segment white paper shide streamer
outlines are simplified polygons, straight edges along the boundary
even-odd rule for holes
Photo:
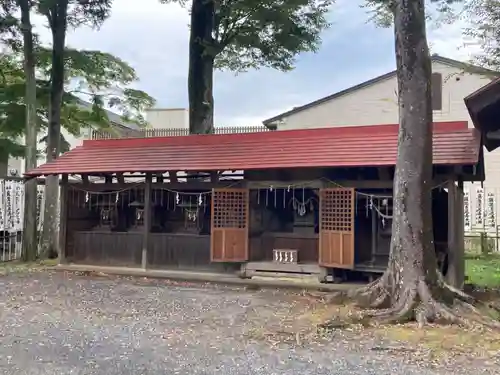
[[[492,191],[487,193],[486,202],[486,208],[485,213],[486,219],[486,223],[485,223],[488,228],[496,228],[496,202],[495,195]]]
[[[470,231],[472,226],[471,219],[471,201],[470,192],[468,189],[464,189],[464,195],[463,199],[464,209],[464,225],[465,231]]]
[[[475,220],[474,224],[477,226],[484,226],[484,215],[485,211],[484,198],[484,189],[480,187],[479,186],[476,190]]]

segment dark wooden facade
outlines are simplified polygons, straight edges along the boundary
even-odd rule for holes
[[[325,170],[290,171],[284,176],[282,171],[255,173],[246,173],[244,179],[222,180],[191,177],[185,182],[178,182],[176,178],[168,178],[147,174],[143,183],[125,183],[122,176],[108,177],[105,183],[62,183],[61,238],[62,262],[106,266],[137,267],[152,269],[202,270],[217,272],[238,272],[245,277],[275,274],[312,274],[324,281],[351,271],[374,273],[382,272],[387,262],[389,251],[392,208],[392,170],[358,171],[358,178],[348,179],[357,176],[354,170],[337,170],[335,174],[345,178],[334,182],[324,176]],[[433,192],[436,243],[439,253],[448,254],[447,249],[460,247],[460,239],[463,234],[463,223],[459,220],[462,195],[460,183],[436,172],[435,185],[442,185]],[[455,254],[447,256],[459,266],[449,267],[454,275],[460,275],[461,269]],[[374,179],[359,178],[360,174],[379,177]]]

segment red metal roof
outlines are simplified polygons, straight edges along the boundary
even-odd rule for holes
[[[48,163],[26,173],[27,177],[53,174],[66,174],[128,172],[198,171],[219,170],[252,170],[280,168],[393,166],[396,162],[398,125],[360,126],[220,135],[196,135],[186,136],[84,141],[83,145],[64,154],[54,162]],[[467,129],[467,122],[450,122],[434,124],[434,165],[470,165],[478,162],[480,145],[480,134],[474,129]]]

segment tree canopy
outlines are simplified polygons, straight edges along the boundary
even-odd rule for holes
[[[218,69],[240,72],[265,67],[286,71],[292,70],[297,55],[303,52],[313,52],[318,49],[321,41],[321,32],[329,26],[326,15],[333,0],[194,0],[189,3],[191,13],[189,74],[188,83],[191,133],[206,133],[212,131],[214,103],[213,96],[213,70]],[[159,0],[164,3],[177,2],[187,5],[183,0]]]
[[[106,107],[122,114],[121,118],[124,123],[145,126],[143,111],[154,105],[154,99],[144,92],[130,87],[137,79],[134,69],[121,59],[110,54],[98,51],[83,51],[67,48],[65,62],[66,84],[61,111],[61,125],[70,134],[78,136],[84,128],[109,128],[111,124],[107,114]],[[19,139],[24,133],[24,118],[25,114],[24,95],[24,77],[22,59],[17,53],[0,55],[0,69],[1,73],[0,88],[0,138],[7,147],[1,149],[13,156],[19,156],[23,149]],[[48,125],[48,117],[50,81],[50,50],[40,47],[37,51],[37,72],[38,130],[44,140],[44,134]]]

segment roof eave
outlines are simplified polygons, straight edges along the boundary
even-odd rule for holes
[[[499,147],[500,147],[500,121],[496,120],[496,116],[491,116],[491,110],[496,109],[500,115],[500,79],[496,79],[467,96],[464,100],[467,109],[474,126],[481,134],[483,143],[488,151],[492,151]]]

